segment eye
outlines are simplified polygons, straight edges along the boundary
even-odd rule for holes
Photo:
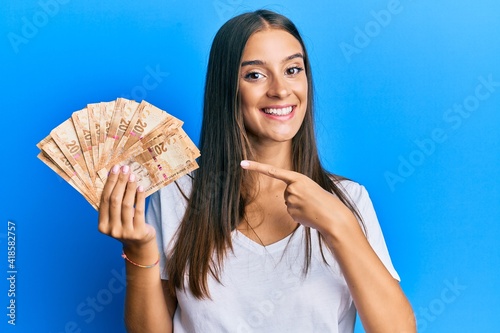
[[[304,70],[302,67],[295,66],[286,69],[285,74],[289,76],[295,76],[297,75]]]
[[[255,81],[264,77],[265,76],[261,73],[257,72],[253,71],[255,72],[250,72],[244,75],[244,79],[251,81]]]

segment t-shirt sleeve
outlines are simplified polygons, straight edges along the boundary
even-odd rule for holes
[[[368,241],[373,249],[392,276],[400,282],[400,278],[393,265],[391,260],[383,234],[375,211],[372,202],[368,193],[364,186],[352,181],[341,181],[342,185],[346,190],[358,209],[361,215],[366,228],[366,233]]]
[[[156,231],[156,239],[158,248],[160,255],[160,263],[159,261],[161,277],[163,279],[168,279],[165,271],[166,262],[166,258],[165,253],[163,250],[164,247],[162,233],[162,227],[161,229],[162,221],[161,207],[160,200],[160,190],[151,195],[146,213],[146,222],[154,227]]]
[[[156,231],[156,237],[158,248],[160,255],[160,260],[159,264],[160,268],[161,279],[168,280],[168,275],[166,269],[167,253],[171,250],[177,230],[182,220],[186,208],[187,202],[183,194],[189,195],[191,182],[189,176],[184,176],[175,183],[170,184],[151,195],[146,213],[146,222],[154,227]]]

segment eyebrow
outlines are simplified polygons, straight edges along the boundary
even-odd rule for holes
[[[245,61],[241,63],[241,67],[252,65],[264,65],[265,63],[264,61],[260,60],[248,60],[250,61]],[[301,58],[303,59],[304,57],[302,53],[296,53],[294,54],[289,56],[282,60],[282,63],[289,61],[296,58]]]

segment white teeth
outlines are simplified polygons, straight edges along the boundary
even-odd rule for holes
[[[267,114],[276,115],[281,116],[290,114],[294,108],[291,106],[284,108],[266,108],[262,110]]]

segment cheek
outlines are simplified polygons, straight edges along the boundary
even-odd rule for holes
[[[297,94],[301,97],[299,97],[305,105],[307,105],[308,89],[308,85],[306,77],[298,86],[297,89]]]
[[[251,103],[251,99],[248,98],[248,96],[244,96],[240,97],[240,107],[242,111],[243,115],[244,115],[248,114],[252,107]]]
[[[258,95],[252,89],[248,89],[244,90],[242,89],[239,94],[240,104],[240,109],[242,113],[243,118],[245,127],[249,128],[255,127],[256,122],[258,121],[259,111],[257,108]]]
[[[248,129],[254,121],[252,120],[254,116],[251,111],[251,109],[244,97],[240,93],[240,101],[239,106],[240,110],[243,120],[243,124],[246,129]]]
[[[253,133],[258,123],[258,120],[256,114],[245,108],[242,108],[243,123],[245,128]]]
[[[249,103],[250,103],[250,100],[246,94],[242,93],[240,93],[239,96],[239,107],[241,111],[245,124],[249,116],[249,111],[251,107]]]

